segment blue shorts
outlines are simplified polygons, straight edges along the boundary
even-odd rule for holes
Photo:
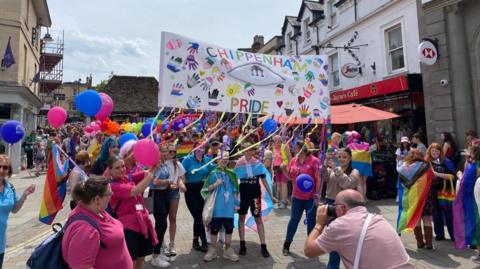
[[[174,200],[179,201],[180,199],[180,194],[179,189],[170,189],[170,200]]]

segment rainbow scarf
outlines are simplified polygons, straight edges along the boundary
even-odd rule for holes
[[[193,149],[194,142],[185,142],[178,145],[177,149],[177,153],[176,154],[178,159],[180,159],[186,157]]]
[[[52,142],[50,151],[48,157],[48,165],[42,200],[40,209],[39,218],[40,221],[48,225],[52,223],[56,215],[63,207],[62,205],[66,194],[66,179],[68,175],[69,164],[68,160],[64,162],[62,160],[56,145]]]
[[[359,143],[355,142],[351,142],[347,147],[351,149],[352,153],[352,166],[353,168],[358,170],[361,176],[372,176],[372,160],[371,155],[369,151],[369,144],[364,142]]]
[[[478,207],[475,201],[474,192],[474,187],[477,180],[477,163],[470,163],[466,168],[453,204],[453,222],[454,230],[455,246],[458,250],[464,248],[468,245],[476,245],[480,244],[480,223]]]
[[[238,160],[234,171],[238,179],[249,178],[246,166],[249,164],[251,168],[253,176],[256,176],[264,174],[266,177],[267,184],[269,185],[270,190],[272,190],[272,180],[270,174],[263,164],[256,159],[252,158],[247,162],[244,156]],[[262,219],[265,221],[267,217],[273,209],[273,203],[272,199],[269,194],[266,190],[262,183],[260,184],[261,188],[261,197]],[[254,217],[251,214],[249,209],[245,221],[245,226],[251,230],[256,232],[257,228]],[[234,222],[236,227],[238,228],[238,214],[235,214]]]
[[[409,165],[405,164],[398,168],[399,176],[398,185],[399,207],[397,223],[397,232],[408,231],[413,231],[421,217],[423,209],[430,191],[430,188],[434,178],[433,170],[426,162],[416,162]]]

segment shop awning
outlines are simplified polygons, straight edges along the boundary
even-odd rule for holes
[[[388,112],[373,108],[357,104],[347,104],[343,105],[331,105],[331,112],[332,124],[347,124],[363,122],[384,120],[389,119],[395,118],[401,116],[394,113]],[[317,120],[313,119],[293,117],[293,118],[285,116],[275,116],[274,118],[278,123],[301,124],[308,124],[306,123],[316,124],[314,123],[322,124],[323,120],[319,119]],[[258,119],[259,122],[262,122],[272,117],[268,115]]]

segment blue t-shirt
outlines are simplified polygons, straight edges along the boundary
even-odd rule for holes
[[[218,179],[222,179],[222,184],[216,188],[216,192],[217,190],[213,215],[213,218],[234,218],[235,208],[234,209],[235,203],[235,192],[239,191],[236,190],[233,184],[227,174],[220,171],[212,173],[209,177],[209,184],[211,185],[215,183]]]
[[[165,163],[163,164],[161,164],[156,170],[154,174],[154,179],[164,180],[168,180],[170,176],[169,171],[168,165]],[[152,189],[163,190],[168,188],[168,186],[162,186],[154,185],[153,180],[152,181],[150,184],[150,188]]]
[[[185,169],[186,173],[185,175],[186,183],[190,183],[203,182],[204,180],[209,174],[216,166],[213,162],[200,169],[193,174],[192,171],[199,168],[203,166],[211,161],[211,157],[204,156],[203,160],[200,162],[195,158],[194,154],[189,154],[182,162],[182,164]]]
[[[15,192],[12,188],[11,184],[4,182],[4,191],[0,193],[0,254],[5,252],[6,241],[6,237],[7,223],[10,212],[12,211],[19,199]]]

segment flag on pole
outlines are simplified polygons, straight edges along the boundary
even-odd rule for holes
[[[4,56],[1,62],[1,67],[4,68],[8,68],[12,66],[12,65],[16,63],[13,52],[11,46],[11,37],[9,37],[6,49],[4,55]]]
[[[66,194],[66,180],[68,173],[69,164],[68,160],[62,161],[61,157],[56,145],[52,142],[48,156],[48,165],[42,201],[39,216],[40,221],[46,224],[51,224],[53,221],[56,215],[63,207],[62,205]]]

